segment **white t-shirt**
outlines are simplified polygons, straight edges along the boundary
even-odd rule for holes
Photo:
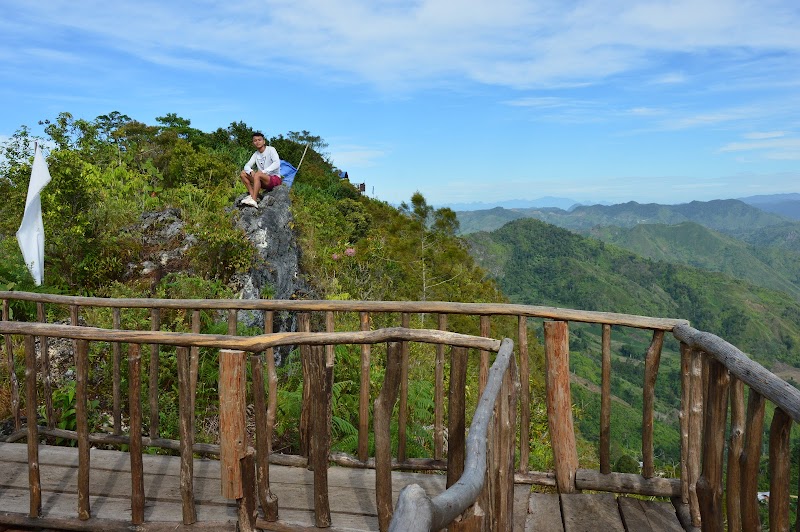
[[[255,151],[244,167],[244,171],[250,175],[252,173],[254,164],[258,170],[268,175],[280,175],[280,160],[276,150],[270,146],[265,146],[264,152]]]

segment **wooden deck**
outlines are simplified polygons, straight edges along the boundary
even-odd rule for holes
[[[612,494],[535,494],[530,495],[524,532],[542,531],[555,532],[684,532],[671,502],[660,502],[621,496],[617,498]]]
[[[682,530],[671,504],[603,494],[584,495],[530,494],[527,484],[515,487],[515,531],[627,531],[677,532]],[[43,515],[37,525],[51,529],[61,529],[69,521],[69,529],[80,530],[82,522],[77,520],[77,449],[42,445],[39,449]],[[375,502],[375,477],[374,470],[332,467],[328,471],[333,530],[346,531],[378,530]],[[92,520],[101,519],[117,524],[130,519],[130,479],[129,454],[118,451],[91,449],[90,495]],[[144,455],[146,508],[145,515],[147,527],[153,530],[179,530],[182,517],[179,478],[180,457]],[[279,497],[279,522],[268,523],[259,519],[258,526],[272,530],[285,530],[291,525],[313,528],[313,473],[303,468],[270,465],[271,490]],[[26,444],[0,443],[0,514],[7,525],[30,526],[26,518],[29,505]],[[194,484],[198,522],[193,528],[235,531],[236,503],[220,497],[219,461],[210,459],[196,459],[194,465]],[[445,476],[438,474],[404,473],[394,472],[392,477],[395,500],[403,486],[418,483],[431,495],[444,489]],[[109,525],[108,530],[128,529]]]

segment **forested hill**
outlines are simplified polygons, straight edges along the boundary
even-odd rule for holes
[[[467,236],[474,257],[497,281],[504,293],[514,302],[687,319],[696,327],[716,334],[765,361],[779,359],[796,365],[800,360],[800,304],[785,294],[757,286],[722,274],[644,258],[602,241],[585,237],[534,219],[527,218],[511,222],[496,231],[475,233]]]
[[[800,253],[775,246],[757,247],[693,222],[685,222],[677,225],[655,224],[640,224],[630,228],[610,226],[599,226],[589,230],[588,235],[623,248],[650,259],[684,264],[711,271],[721,272],[757,285],[785,292],[800,301]]]

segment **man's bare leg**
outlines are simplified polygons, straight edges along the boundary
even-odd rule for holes
[[[249,195],[255,199],[258,192],[254,193],[253,181],[258,181],[254,179],[251,181],[252,177],[243,170],[240,174],[240,178],[246,188]]]
[[[253,181],[252,198],[256,201],[258,201],[258,195],[260,191],[261,187],[261,176],[265,174],[259,171],[254,171],[252,174]]]

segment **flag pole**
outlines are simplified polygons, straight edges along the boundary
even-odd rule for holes
[[[307,143],[300,161],[297,167],[298,172],[301,166],[307,151],[309,144]]]

